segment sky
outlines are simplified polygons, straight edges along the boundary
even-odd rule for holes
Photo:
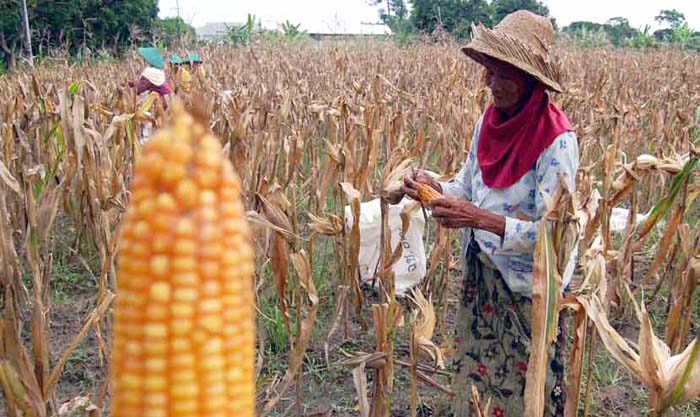
[[[312,32],[347,32],[368,33],[373,28],[367,25],[378,20],[378,8],[369,4],[368,0],[235,0],[231,1],[213,0],[159,0],[160,17],[177,16],[177,2],[179,1],[180,15],[193,26],[198,27],[208,22],[226,22],[233,23],[244,22],[249,12],[261,20],[263,27],[273,29],[286,20],[294,24],[301,24],[300,29]],[[700,0],[663,0],[543,0],[560,27],[566,26],[573,21],[582,20],[603,23],[610,18],[619,16],[628,18],[632,26],[642,29],[648,24],[654,30],[660,27],[653,19],[661,9],[676,9],[684,13],[691,28],[700,30]]]

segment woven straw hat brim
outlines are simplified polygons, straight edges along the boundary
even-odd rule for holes
[[[507,63],[531,75],[551,89],[561,94],[564,90],[559,81],[560,77],[560,70],[557,63],[552,61],[549,56],[544,56],[516,38],[504,33],[498,33],[479,24],[479,26],[472,25],[473,38],[469,44],[461,49],[466,55],[483,65],[487,65],[484,55]],[[543,50],[547,49],[543,44]]]

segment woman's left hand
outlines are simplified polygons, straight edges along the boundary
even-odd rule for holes
[[[481,209],[469,201],[449,196],[431,201],[430,206],[432,210],[432,215],[438,222],[442,226],[448,228],[461,228],[470,227],[488,231],[500,236],[504,236],[506,223],[505,217],[487,210]]]
[[[443,227],[450,228],[455,228],[476,227],[479,217],[479,215],[482,210],[470,202],[462,199],[448,196],[434,200],[430,204],[432,211],[432,215]]]

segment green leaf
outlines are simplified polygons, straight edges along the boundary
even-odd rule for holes
[[[698,157],[691,157],[685,164],[682,170],[675,176],[673,180],[667,196],[660,201],[654,208],[645,222],[636,243],[642,242],[642,240],[651,230],[668,212],[683,188],[683,185],[690,180],[692,171],[698,163]]]
[[[77,81],[70,84],[68,89],[71,96],[72,99],[78,92],[82,84],[82,81]]]

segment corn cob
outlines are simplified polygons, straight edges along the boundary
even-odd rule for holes
[[[136,165],[131,199],[121,237],[114,330],[115,334],[111,365],[113,389],[112,417],[238,416],[250,417],[254,416],[254,328],[252,278],[253,258],[243,206],[240,200],[240,183],[229,162],[224,157],[219,141],[207,133],[206,128],[176,103],[170,125],[156,134],[144,148],[142,157]]]
[[[431,186],[426,184],[420,183],[416,183],[416,186],[421,203],[426,204],[430,203],[433,200],[438,199],[444,197]]]

